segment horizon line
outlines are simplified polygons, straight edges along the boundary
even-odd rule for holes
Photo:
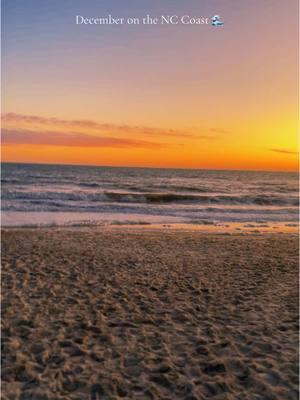
[[[1,161],[1,165],[6,164],[14,164],[37,165],[46,165],[50,166],[54,165],[63,166],[88,167],[103,168],[124,168],[149,169],[182,170],[189,170],[224,171],[228,171],[251,172],[267,172],[288,173],[300,173],[299,168],[295,170],[283,170],[261,169],[243,169],[233,168],[229,169],[223,168],[196,167],[160,167],[138,166],[114,165],[99,165],[95,164],[65,163],[57,163],[29,162],[6,161]]]

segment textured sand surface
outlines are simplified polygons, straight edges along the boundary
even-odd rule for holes
[[[87,230],[79,231],[57,230],[21,230],[2,232],[2,319],[2,399],[40,400],[53,399],[147,399],[280,400],[298,400],[298,238],[291,235],[207,235],[197,232],[139,232]]]

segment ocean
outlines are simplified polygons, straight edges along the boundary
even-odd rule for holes
[[[66,225],[70,226],[85,225],[160,224],[220,225],[238,223],[248,227],[255,223],[261,226],[270,226],[274,224],[293,226],[298,223],[298,173],[207,170],[130,168],[117,167],[2,163],[2,226],[55,226]]]

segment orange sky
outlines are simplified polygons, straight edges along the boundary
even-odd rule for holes
[[[131,11],[121,6],[111,6],[105,0],[101,6],[90,1],[74,0],[73,5],[45,4],[32,0],[26,8],[19,1],[5,2],[3,9],[4,21],[3,78],[2,161],[162,167],[281,170],[298,170],[298,122],[297,2],[257,1],[242,5],[230,0],[225,5],[220,1],[204,1],[200,6],[198,1],[190,0],[184,5],[176,0],[169,4],[173,13],[212,16],[217,10],[225,22],[224,27],[198,26],[77,27],[71,20],[78,11],[87,15],[103,15],[108,12],[123,14],[142,15],[146,12],[156,16],[166,12],[163,6],[147,1],[133,1]]]
[[[274,120],[274,125],[263,125],[264,136],[259,129],[249,121],[247,126],[233,131],[222,129],[205,127],[196,129],[167,129],[151,127],[109,124],[86,120],[64,120],[9,113],[3,116],[3,161],[65,163],[105,165],[117,165],[163,167],[169,166],[194,168],[267,169],[293,170],[297,168],[296,139],[294,144],[282,137],[281,132],[289,124]],[[295,126],[288,129],[297,129]]]

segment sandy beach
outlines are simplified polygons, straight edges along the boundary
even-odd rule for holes
[[[221,235],[198,232],[96,229],[41,229],[5,230],[2,234],[2,398],[14,400],[110,399],[173,400],[179,399],[190,400],[204,399],[225,400],[298,400],[298,237],[291,234],[244,234]]]

